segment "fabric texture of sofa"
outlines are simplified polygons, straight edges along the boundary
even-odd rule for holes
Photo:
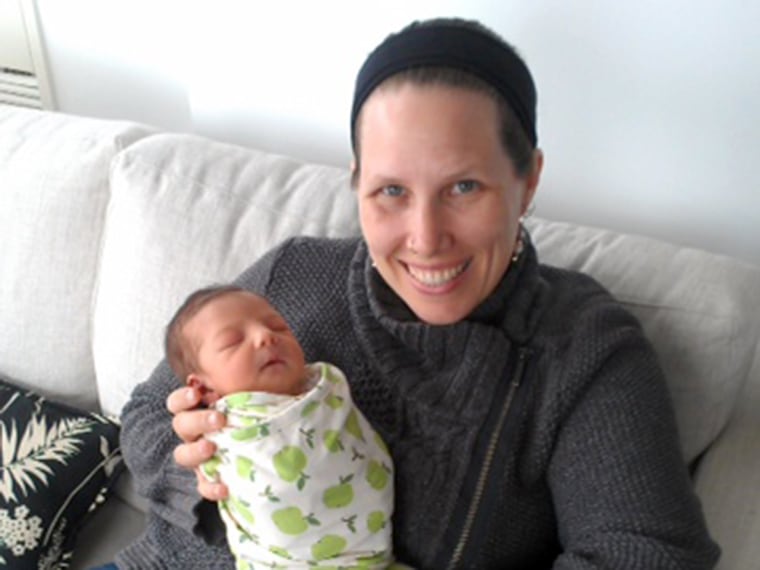
[[[0,106],[0,317],[0,378],[24,390],[104,420],[117,418],[134,385],[146,378],[161,356],[163,328],[177,304],[195,287],[232,279],[272,245],[293,234],[345,236],[360,232],[348,170],[313,164],[186,134],[170,134],[142,125]],[[737,260],[638,236],[533,217],[527,222],[543,262],[587,272],[611,290],[642,322],[661,359],[674,398],[682,443],[711,532],[723,549],[720,570],[744,570],[757,566],[760,550],[755,539],[760,532],[760,269]],[[136,494],[128,472],[120,476],[97,434],[102,458],[93,465],[104,481],[92,492],[90,513],[69,524],[69,542],[59,542],[57,553],[77,570],[110,561],[115,551],[141,532],[146,502]],[[17,479],[9,485],[6,474],[26,474],[38,483],[52,477],[24,462],[4,445],[0,465],[0,526],[22,518],[28,528],[26,544],[15,534],[16,551],[29,556],[33,545],[51,558],[52,533],[39,529]],[[0,411],[0,437],[24,431],[19,419],[7,422],[5,408]],[[12,568],[15,552],[0,537],[0,556]]]

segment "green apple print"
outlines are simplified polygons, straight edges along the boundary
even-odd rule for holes
[[[217,454],[201,465],[201,468],[203,472],[209,479],[213,480],[217,479],[219,466],[222,464],[222,460]]]
[[[389,469],[384,465],[375,460],[371,460],[368,465],[367,469],[366,480],[373,489],[380,491],[386,487],[388,482]]]
[[[235,461],[236,471],[239,478],[248,481],[254,481],[255,472],[254,467],[253,461],[247,457],[243,456],[236,456]]]
[[[357,559],[357,564],[359,568],[365,568],[373,566],[386,561],[387,555],[385,551],[381,551],[371,556],[359,557]]]
[[[231,495],[228,500],[225,501],[231,509],[238,513],[244,519],[251,525],[253,525],[255,521],[254,516],[250,509],[250,504],[249,504],[238,498]]]
[[[327,430],[324,432],[323,439],[324,443],[327,449],[331,453],[337,453],[344,450],[343,444],[340,437],[340,432],[336,430]]]
[[[250,394],[245,392],[230,395],[225,398],[225,402],[229,409],[234,409],[245,408],[250,398]]]
[[[230,433],[231,439],[238,441],[246,441],[256,439],[270,435],[269,434],[269,424],[265,423],[262,423],[241,428],[233,429]]]
[[[344,426],[346,431],[351,435],[357,439],[363,442],[365,441],[363,432],[360,426],[358,415],[356,409],[352,409],[347,416],[346,421]]]
[[[303,436],[305,441],[307,445],[310,449],[314,449],[314,442],[315,428],[306,429],[302,428],[299,428],[299,433]]]
[[[270,546],[269,551],[285,559],[292,560],[292,555],[285,549],[281,547],[275,546]]]
[[[352,534],[356,532],[356,528],[355,524],[357,516],[355,514],[348,517],[344,517],[340,519],[347,527]]]
[[[340,396],[334,394],[330,394],[325,397],[324,401],[327,406],[334,410],[336,410],[342,407],[345,400]]]
[[[271,485],[267,485],[263,492],[258,493],[258,496],[267,498],[271,502],[280,502],[281,499],[275,495],[271,488]]]
[[[292,535],[299,535],[304,533],[308,529],[310,525],[317,526],[321,523],[311,513],[305,516],[298,507],[287,507],[273,512],[271,518],[279,530],[285,534]]]
[[[350,482],[353,478],[353,475],[344,476],[339,478],[339,484],[330,487],[324,491],[322,499],[325,506],[330,509],[342,508],[352,503],[354,496],[353,488]]]
[[[311,401],[305,405],[301,413],[301,417],[305,418],[311,415],[319,406],[319,401]]]
[[[367,517],[367,528],[369,532],[373,534],[378,532],[383,529],[386,525],[386,516],[384,512],[378,510],[370,513]]]
[[[322,369],[323,371],[323,375],[327,381],[333,384],[337,384],[340,380],[333,370],[329,366],[323,365]]]
[[[276,471],[281,479],[287,482],[296,482],[298,490],[302,490],[308,477],[303,471],[307,464],[307,459],[305,454],[299,447],[293,446],[285,446],[273,456],[273,464]]]
[[[323,537],[317,542],[312,545],[311,550],[312,556],[317,560],[323,560],[336,557],[341,554],[346,547],[347,543],[346,539],[338,535],[328,534]]]
[[[374,432],[374,438],[375,442],[377,445],[386,455],[390,456],[390,453],[388,448],[385,442],[384,441],[377,432]]]

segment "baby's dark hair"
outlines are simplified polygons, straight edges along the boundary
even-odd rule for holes
[[[188,339],[183,333],[183,329],[190,319],[211,301],[221,296],[232,293],[248,291],[238,286],[232,285],[214,285],[205,288],[199,289],[189,295],[177,310],[167,325],[164,342],[165,356],[175,375],[182,381],[186,381],[189,374],[197,370],[198,363]]]

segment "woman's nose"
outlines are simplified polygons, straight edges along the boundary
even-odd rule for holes
[[[428,257],[439,251],[445,236],[445,220],[440,206],[434,203],[418,204],[410,220],[408,231],[408,248],[415,254],[424,257]]]

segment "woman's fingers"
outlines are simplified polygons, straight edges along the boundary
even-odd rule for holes
[[[206,434],[221,429],[225,424],[225,418],[223,414],[215,410],[203,409],[196,409],[201,402],[201,395],[198,390],[188,387],[183,387],[172,392],[167,399],[166,406],[170,413],[174,415],[171,426],[177,435],[183,442],[174,449],[174,459],[177,464],[188,469],[195,470],[197,478],[197,488],[200,495],[211,502],[226,498],[228,494],[227,486],[222,483],[209,481],[201,474],[199,469],[200,465],[211,458],[216,450],[215,444],[202,436]]]
[[[172,425],[173,429],[179,438],[184,442],[194,442],[204,435],[221,429],[225,424],[225,418],[223,414],[215,410],[202,409],[179,412],[175,415],[172,421]]]
[[[227,486],[220,482],[212,482],[206,479],[200,472],[200,470],[196,470],[197,479],[198,481],[197,488],[200,495],[204,498],[210,501],[218,501],[227,498],[228,494],[228,490]]]
[[[172,415],[195,408],[198,406],[201,400],[201,395],[199,390],[189,387],[182,387],[171,392],[167,399],[167,408]]]
[[[201,402],[201,394],[199,390],[189,387],[184,387],[173,391],[168,397],[166,404],[168,410],[173,415],[172,426],[178,437],[184,442],[193,442],[205,434],[218,430],[224,426],[225,420],[224,415],[217,411],[206,409],[196,409]]]
[[[196,441],[184,443],[177,446],[174,451],[174,459],[177,464],[188,469],[196,469],[203,463],[211,458],[214,454],[216,448],[214,444],[206,439],[201,438]]]

